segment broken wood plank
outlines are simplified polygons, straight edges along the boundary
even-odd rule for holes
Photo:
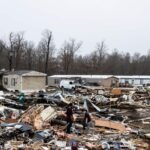
[[[115,122],[102,119],[97,119],[93,120],[95,121],[95,126],[100,127],[104,127],[113,129],[118,130],[121,132],[123,132],[127,131],[127,130],[123,124]]]

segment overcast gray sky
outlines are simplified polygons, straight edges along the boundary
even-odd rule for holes
[[[63,41],[72,38],[83,41],[83,44],[80,51],[81,54],[85,54],[89,53],[94,49],[97,42],[104,40],[110,51],[115,48],[119,49],[119,51],[129,52],[133,53],[137,51],[145,55],[150,47],[150,0],[0,0],[0,38],[7,39],[9,32],[25,31],[25,37],[27,40],[31,40],[36,43],[40,40],[42,31],[45,29],[49,29],[52,30],[54,37],[54,41],[58,49],[62,45]]]

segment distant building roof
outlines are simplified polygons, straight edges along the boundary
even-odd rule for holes
[[[27,76],[31,75],[40,76],[46,76],[46,74],[44,73],[39,72],[31,70],[17,70],[15,71],[7,72],[7,75],[18,75]]]
[[[6,71],[4,70],[0,70],[0,75],[2,75],[6,74]]]
[[[149,76],[147,75],[148,76],[142,75],[130,75],[126,76],[117,76],[120,80],[121,78],[124,79],[150,79],[150,74]]]
[[[100,78],[102,79],[114,76],[112,75],[53,75],[48,77],[59,78],[79,78],[77,77],[82,78]]]
[[[31,72],[31,70],[15,70],[17,71],[13,71],[6,73],[9,74],[14,74],[21,75]]]
[[[103,79],[107,78],[114,77],[121,79],[150,79],[150,74],[149,76],[147,75],[148,76],[142,75],[130,75],[126,76],[122,75],[53,75],[48,77],[57,78],[78,78],[76,77],[84,78],[90,78],[99,79]]]

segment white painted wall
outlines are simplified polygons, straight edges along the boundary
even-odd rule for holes
[[[21,88],[21,76],[17,75],[4,75],[3,78],[3,84],[4,88],[8,89],[9,90],[14,90],[12,91],[16,90],[20,90]],[[7,86],[4,82],[4,78],[8,78],[8,83]],[[14,80],[15,78],[16,82],[15,86],[11,84],[13,78]]]

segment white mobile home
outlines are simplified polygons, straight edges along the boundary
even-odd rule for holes
[[[79,78],[88,82],[95,82],[99,83],[100,82],[104,79],[112,77],[112,75],[51,75],[53,76],[49,76],[48,79],[48,85],[51,86],[58,86],[61,80],[64,79],[75,79]]]
[[[46,74],[39,72],[35,71],[19,70],[21,71],[17,71],[9,72],[3,76],[2,83],[3,81],[3,87],[9,90],[16,91],[14,90],[25,91],[36,91],[40,90],[45,89],[46,81]]]
[[[145,84],[150,83],[150,76],[136,75],[125,76],[111,75],[52,75],[54,76],[49,76],[48,79],[48,85],[51,85],[55,86],[59,85],[60,81],[63,79],[69,79],[76,78],[80,78],[89,82],[99,82],[99,83],[103,80],[111,77],[115,77],[119,79],[118,83],[119,81],[119,83],[123,83],[127,82],[132,85],[134,85]]]
[[[150,76],[137,75],[135,76],[116,76],[119,78],[119,82],[122,83],[128,82],[129,84],[134,85],[141,85],[145,84],[150,83]]]

